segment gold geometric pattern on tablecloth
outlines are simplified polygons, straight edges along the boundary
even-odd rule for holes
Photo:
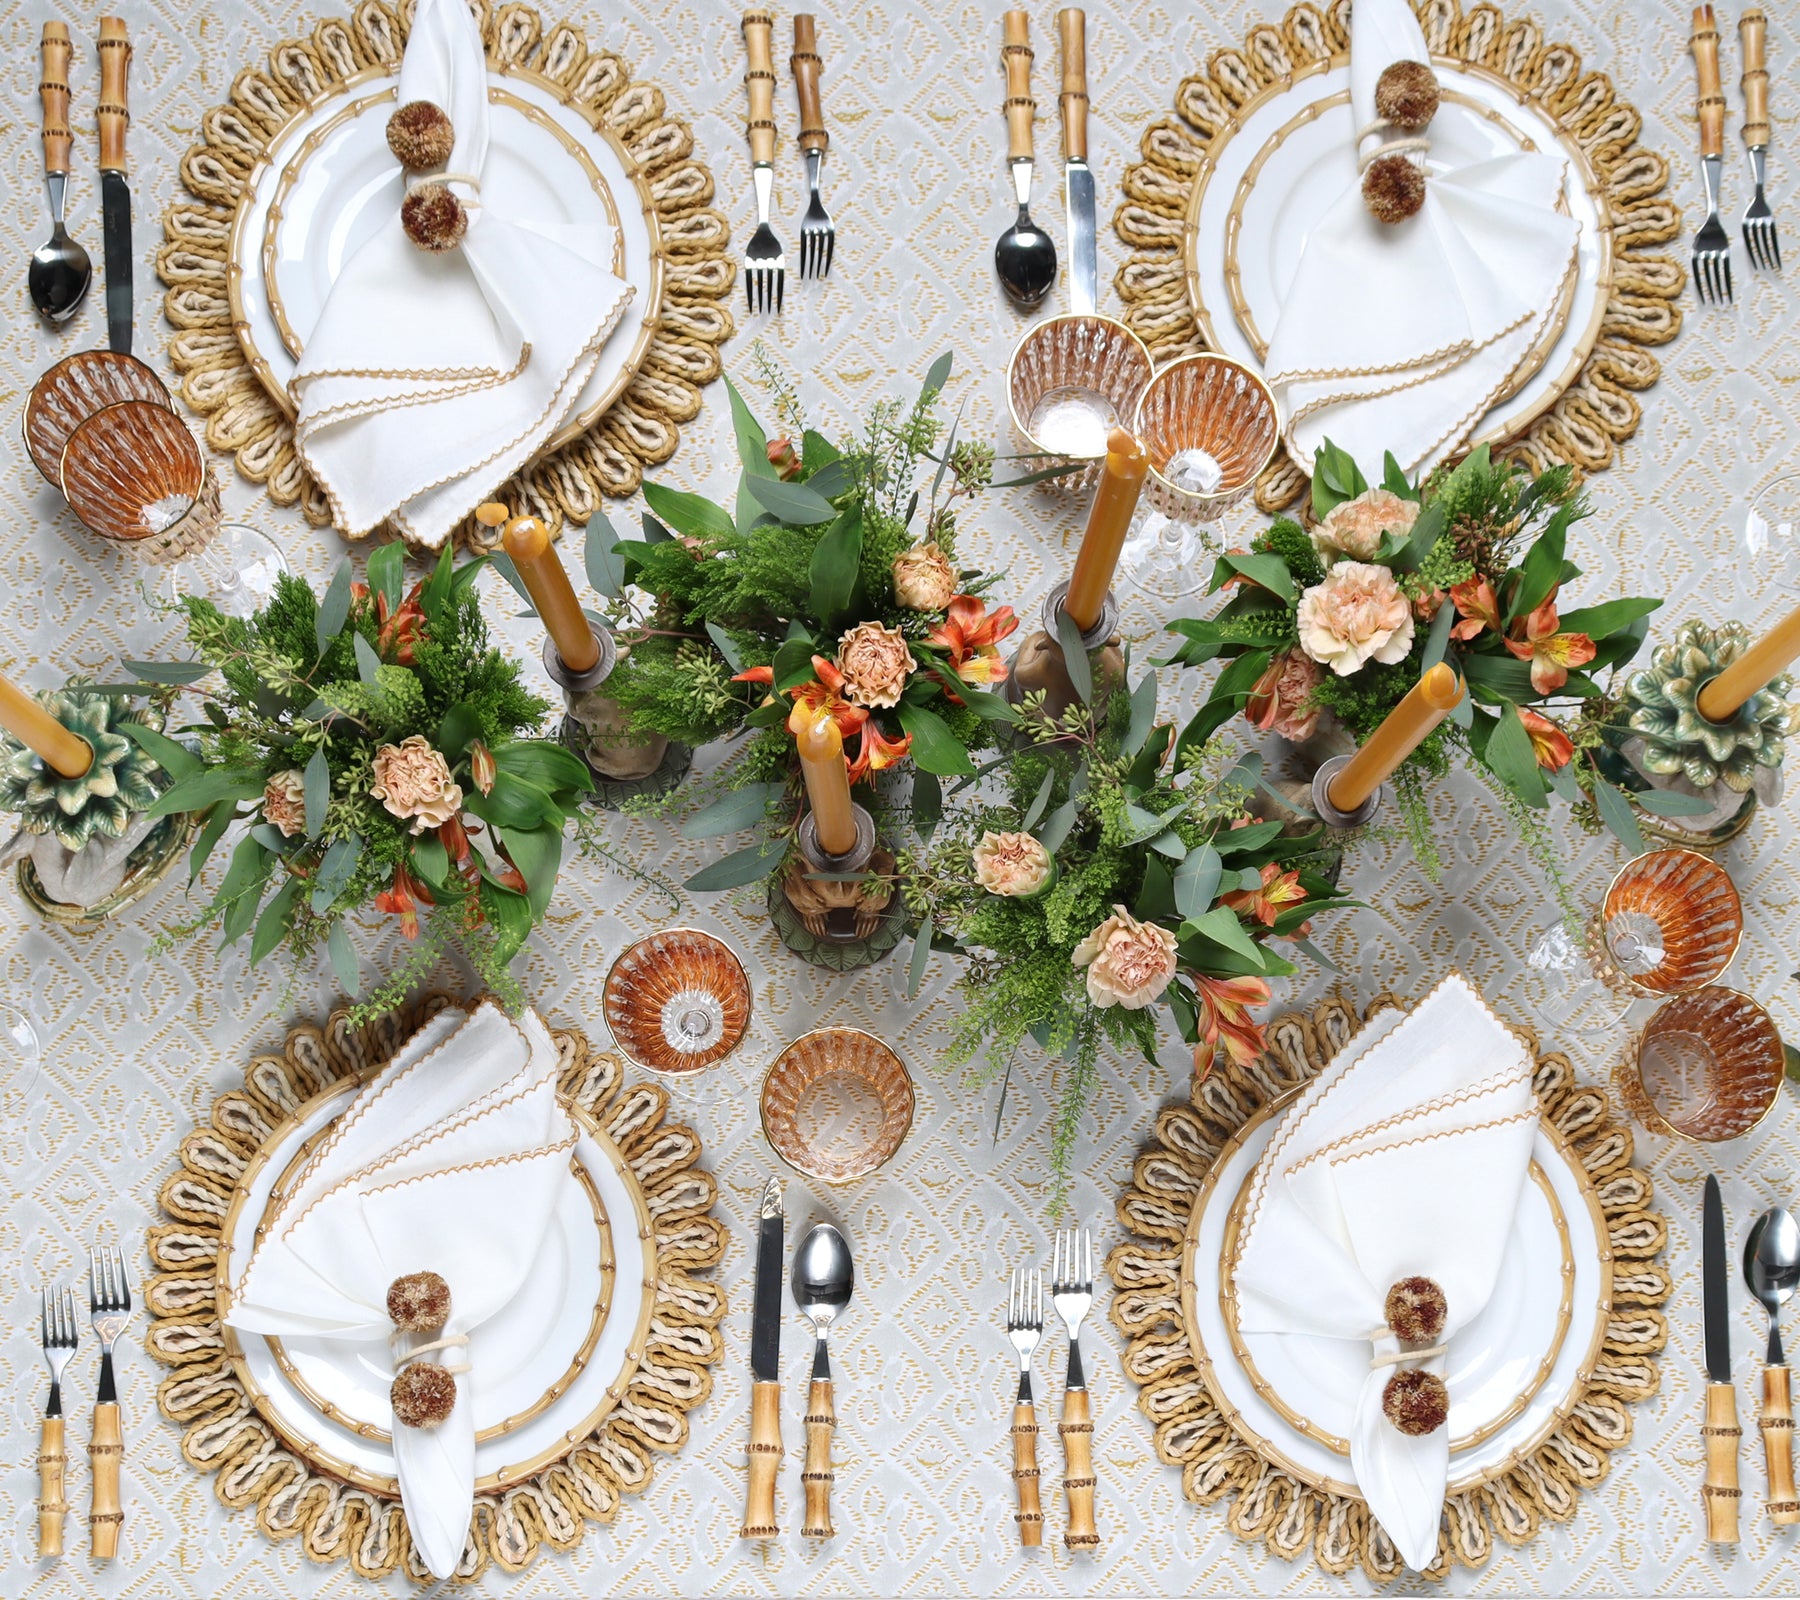
[[[367,1029],[352,1030],[344,1010],[289,1032],[282,1055],[255,1056],[246,1067],[243,1086],[214,1100],[208,1122],[182,1140],[180,1168],[161,1185],[161,1208],[174,1221],[149,1229],[149,1251],[156,1272],[144,1291],[150,1317],[146,1347],[172,1371],[158,1387],[158,1408],[182,1429],[182,1455],[196,1469],[213,1474],[218,1500],[231,1509],[254,1507],[258,1525],[271,1540],[297,1537],[308,1558],[323,1564],[347,1560],[359,1575],[379,1580],[400,1569],[418,1584],[434,1581],[414,1555],[402,1504],[333,1478],[281,1444],[232,1369],[217,1311],[215,1266],[235,1184],[290,1114],[334,1083],[370,1078],[427,1018],[455,1000],[438,993]],[[592,1118],[619,1150],[643,1195],[655,1236],[657,1275],[642,1356],[620,1400],[593,1435],[533,1477],[475,1500],[470,1541],[453,1582],[472,1582],[492,1563],[511,1573],[529,1565],[545,1546],[566,1552],[581,1543],[588,1522],[612,1522],[622,1496],[647,1487],[658,1455],[677,1452],[688,1439],[688,1413],[707,1400],[722,1348],[723,1291],[695,1274],[717,1265],[724,1253],[724,1230],[710,1214],[717,1192],[692,1129],[665,1121],[670,1097],[653,1083],[626,1084],[620,1056],[594,1050],[578,1029],[551,1029],[559,1057],[558,1090]]]
[[[722,371],[717,348],[735,331],[725,300],[735,281],[727,218],[710,206],[715,186],[687,123],[667,114],[664,94],[652,84],[634,83],[624,59],[609,51],[590,51],[581,28],[565,22],[547,29],[533,6],[474,0],[489,60],[496,69],[528,69],[556,87],[576,110],[615,136],[630,154],[655,209],[664,274],[661,302],[649,318],[651,341],[631,381],[613,405],[580,436],[530,463],[490,497],[541,517],[553,531],[585,523],[607,497],[634,494],[645,468],[669,460],[680,442],[680,425],[699,414],[702,388]],[[292,420],[259,380],[235,332],[229,277],[233,219],[268,143],[312,102],[372,67],[398,68],[411,18],[409,1],[359,0],[349,16],[321,19],[308,37],[277,43],[263,67],[246,67],[233,80],[229,103],[209,109],[201,119],[202,139],[180,162],[188,197],[178,196],[164,211],[165,240],[156,257],[166,316],[176,330],[168,348],[184,400],[206,419],[206,438],[279,506],[300,505],[309,523],[331,525],[330,503],[295,451]],[[490,548],[498,536],[469,517],[456,533],[471,548]]]
[[[1650,349],[1674,338],[1681,326],[1679,299],[1687,276],[1679,260],[1654,250],[1680,233],[1681,209],[1663,194],[1669,171],[1667,159],[1636,144],[1642,121],[1636,108],[1618,97],[1606,73],[1584,71],[1580,54],[1566,43],[1545,43],[1542,27],[1530,17],[1508,20],[1496,6],[1477,5],[1464,14],[1456,0],[1413,0],[1429,49],[1497,72],[1537,105],[1588,156],[1612,219],[1614,258],[1600,334],[1581,372],[1555,403],[1503,451],[1535,468],[1566,462],[1590,473],[1604,469],[1638,426],[1641,409],[1634,395],[1656,383],[1661,365]],[[1177,91],[1175,114],[1153,122],[1140,141],[1141,162],[1127,168],[1113,226],[1130,253],[1115,279],[1127,322],[1161,362],[1205,346],[1190,297],[1182,251],[1191,194],[1211,142],[1234,125],[1238,108],[1286,75],[1348,49],[1350,0],[1334,0],[1326,11],[1302,0],[1279,23],[1254,26],[1241,50],[1215,50],[1204,72],[1185,78]],[[1283,447],[1258,482],[1256,502],[1264,512],[1277,512],[1301,497],[1309,480]]]
[[[1362,1018],[1341,998],[1269,1023],[1267,1052],[1247,1069],[1219,1068],[1194,1087],[1191,1102],[1165,1108],[1116,1212],[1130,1239],[1113,1250],[1106,1264],[1115,1289],[1111,1318],[1128,1340],[1123,1365],[1139,1388],[1138,1407],[1154,1424],[1157,1457],[1181,1469],[1184,1495],[1201,1506],[1227,1501],[1226,1524],[1235,1535],[1292,1562],[1311,1551],[1319,1565],[1339,1577],[1358,1566],[1375,1582],[1389,1583],[1407,1568],[1365,1504],[1313,1488],[1267,1461],[1216,1402],[1200,1370],[1181,1307],[1183,1258],[1192,1209],[1219,1152],[1259,1109],[1310,1080],[1375,1012],[1401,1003],[1385,993],[1373,1000]],[[1493,1555],[1495,1539],[1516,1547],[1533,1539],[1545,1522],[1565,1522],[1608,1471],[1610,1454],[1630,1442],[1633,1425],[1629,1406],[1656,1393],[1667,1324],[1661,1309],[1673,1289],[1669,1272],[1656,1261],[1667,1238],[1667,1223],[1651,1207],[1651,1177],[1634,1166],[1630,1125],[1614,1121],[1604,1091],[1578,1084],[1566,1057],[1536,1048],[1535,1089],[1542,1118],[1557,1129],[1580,1163],[1605,1215],[1615,1277],[1605,1336],[1585,1387],[1578,1382],[1554,1431],[1501,1476],[1447,1499],[1437,1557],[1423,1575],[1441,1579],[1453,1566],[1480,1567]]]

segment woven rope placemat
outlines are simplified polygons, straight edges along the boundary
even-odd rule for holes
[[[1614,261],[1601,328],[1590,357],[1560,399],[1503,450],[1537,470],[1562,462],[1592,473],[1611,464],[1616,447],[1635,432],[1642,414],[1634,393],[1655,384],[1661,365],[1650,349],[1674,338],[1681,326],[1680,296],[1687,276],[1679,260],[1656,249],[1680,233],[1681,209],[1664,194],[1669,162],[1637,144],[1642,119],[1602,72],[1585,71],[1579,53],[1566,43],[1547,43],[1536,20],[1506,17],[1495,5],[1477,5],[1464,13],[1457,0],[1413,0],[1430,50],[1498,73],[1583,150],[1599,183],[1612,223]],[[1184,79],[1176,94],[1175,114],[1152,123],[1140,141],[1141,161],[1127,168],[1114,228],[1130,253],[1115,280],[1128,323],[1161,362],[1206,348],[1189,294],[1182,251],[1190,198],[1212,140],[1234,128],[1240,107],[1289,74],[1348,50],[1350,0],[1335,0],[1326,10],[1302,0],[1277,24],[1256,25],[1241,48],[1215,51],[1203,72]],[[1282,447],[1257,484],[1257,506],[1269,514],[1300,499],[1309,480]]]
[[[668,114],[661,89],[632,81],[628,65],[615,53],[589,49],[581,28],[567,22],[547,28],[532,5],[474,0],[490,62],[496,69],[527,69],[556,86],[593,125],[611,130],[635,162],[654,204],[664,274],[661,300],[652,317],[653,336],[630,386],[582,436],[540,457],[490,497],[541,517],[553,530],[585,523],[606,496],[625,497],[636,491],[644,468],[669,460],[679,444],[679,425],[698,415],[702,391],[721,371],[718,349],[735,327],[725,303],[736,277],[725,216],[710,206],[715,184],[686,123]],[[164,212],[165,241],[156,256],[167,318],[175,329],[168,351],[184,401],[206,419],[206,439],[281,506],[300,505],[309,523],[325,527],[333,521],[327,499],[295,452],[291,418],[258,378],[234,330],[229,261],[233,220],[254,170],[276,135],[321,96],[374,67],[397,71],[411,18],[411,1],[359,0],[349,16],[321,19],[308,37],[285,40],[233,80],[229,101],[201,117],[202,140],[181,161],[185,190]],[[456,534],[464,545],[487,549],[498,537],[469,518]]]
[[[1269,1462],[1215,1401],[1190,1338],[1181,1306],[1184,1242],[1196,1200],[1220,1151],[1261,1108],[1308,1082],[1365,1021],[1341,999],[1269,1023],[1269,1052],[1249,1069],[1219,1068],[1195,1088],[1191,1103],[1165,1109],[1116,1212],[1131,1238],[1112,1251],[1106,1264],[1115,1287],[1111,1318],[1128,1340],[1124,1368],[1140,1389],[1138,1405],[1152,1422],[1158,1458],[1181,1469],[1184,1495],[1201,1506],[1224,1502],[1231,1532],[1291,1562],[1311,1551],[1321,1567],[1339,1576],[1358,1566],[1376,1583],[1403,1576],[1404,1562],[1363,1502],[1314,1489]],[[1546,1523],[1570,1520],[1582,1495],[1606,1478],[1610,1454],[1632,1438],[1631,1404],[1654,1394],[1660,1381],[1655,1356],[1666,1343],[1667,1325],[1660,1308],[1672,1292],[1670,1273],[1656,1261],[1667,1239],[1666,1221],[1651,1208],[1650,1175],[1634,1166],[1630,1126],[1614,1122],[1605,1092],[1578,1084],[1566,1057],[1537,1050],[1534,1084],[1543,1120],[1557,1130],[1588,1176],[1606,1220],[1614,1278],[1605,1333],[1587,1380],[1565,1403],[1553,1431],[1499,1477],[1447,1499],[1438,1555],[1424,1576],[1441,1579],[1453,1566],[1480,1567],[1491,1557],[1495,1540],[1522,1546]],[[1385,994],[1370,1003],[1366,1016],[1401,1003]]]
[[[293,1028],[280,1055],[255,1056],[246,1067],[243,1086],[215,1099],[208,1122],[182,1140],[180,1168],[161,1186],[161,1208],[172,1221],[148,1230],[155,1275],[147,1286],[149,1352],[172,1370],[158,1388],[159,1409],[182,1429],[182,1454],[195,1469],[214,1474],[215,1493],[228,1508],[253,1508],[259,1526],[271,1539],[297,1538],[308,1559],[325,1564],[347,1560],[358,1575],[379,1580],[400,1569],[418,1584],[434,1581],[415,1555],[400,1502],[351,1485],[317,1468],[281,1443],[233,1371],[217,1309],[214,1271],[235,1184],[290,1115],[333,1084],[370,1078],[426,1019],[453,1000],[437,994],[360,1033],[337,1010],[324,1025]],[[589,1522],[611,1522],[622,1497],[648,1485],[658,1456],[680,1450],[688,1435],[688,1416],[712,1391],[711,1367],[722,1354],[723,1291],[696,1274],[717,1264],[724,1252],[724,1231],[709,1214],[717,1192],[692,1129],[665,1121],[669,1096],[653,1083],[627,1084],[619,1055],[594,1051],[578,1029],[555,1029],[560,1092],[588,1115],[620,1151],[645,1200],[654,1233],[657,1274],[646,1336],[630,1383],[600,1426],[559,1461],[501,1492],[476,1496],[470,1542],[453,1582],[473,1581],[491,1562],[510,1572],[523,1569],[546,1547],[566,1551],[580,1544]]]

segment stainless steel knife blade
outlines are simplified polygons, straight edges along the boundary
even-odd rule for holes
[[[1721,1191],[1716,1177],[1708,1175],[1704,1189],[1702,1235],[1702,1283],[1705,1362],[1709,1377],[1713,1383],[1728,1384],[1732,1382],[1729,1325],[1729,1304],[1730,1262],[1728,1257]]]
[[[1094,179],[1088,164],[1087,115],[1089,106],[1085,62],[1085,13],[1072,7],[1057,13],[1062,57],[1062,79],[1059,103],[1062,120],[1065,173],[1065,211],[1069,251],[1071,309],[1077,314],[1093,314],[1097,308],[1097,253]]]
[[[126,132],[128,124],[128,71],[131,49],[124,22],[115,16],[101,18],[98,41],[101,79],[96,114],[100,150],[99,155],[108,340],[113,352],[130,353],[133,328],[133,262],[131,196],[126,169]]]
[[[782,1208],[780,1179],[772,1177],[765,1187],[760,1203],[750,1359],[753,1379],[757,1382],[780,1382],[780,1336],[785,1279],[784,1266],[785,1215]]]
[[[109,346],[114,352],[130,353],[133,333],[133,273],[131,195],[128,181],[124,173],[108,171],[101,174],[106,308]]]

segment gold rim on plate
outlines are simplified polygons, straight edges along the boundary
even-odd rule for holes
[[[1300,1084],[1262,1106],[1219,1149],[1195,1195],[1184,1234],[1179,1268],[1182,1318],[1196,1368],[1214,1404],[1236,1432],[1264,1460],[1309,1488],[1361,1503],[1364,1496],[1354,1483],[1317,1474],[1295,1462],[1276,1442],[1256,1432],[1226,1394],[1200,1334],[1197,1312],[1199,1286],[1194,1268],[1197,1237],[1209,1205],[1217,1194],[1220,1176],[1234,1156],[1265,1123],[1281,1113],[1306,1085]],[[1581,1402],[1605,1343],[1613,1294],[1614,1265],[1611,1249],[1603,1242],[1599,1251],[1600,1283],[1594,1331],[1568,1394],[1532,1435],[1518,1444],[1505,1458],[1464,1481],[1452,1475],[1446,1486],[1446,1495],[1461,1495],[1505,1476],[1553,1433]],[[1605,1242],[1609,1236],[1605,1213],[1591,1178],[1561,1130],[1546,1119],[1538,1127],[1564,1159],[1587,1205],[1596,1238]],[[1258,1391],[1267,1399],[1266,1384],[1257,1383]]]
[[[1235,1279],[1241,1253],[1243,1212],[1256,1171],[1254,1162],[1242,1181],[1228,1215],[1223,1241],[1218,1302],[1232,1348],[1243,1370],[1266,1403],[1298,1431],[1341,1456],[1351,1455],[1351,1441],[1329,1432],[1294,1409],[1261,1374],[1241,1330]],[[1533,1158],[1528,1173],[1545,1196],[1560,1241],[1562,1287],[1556,1331],[1548,1351],[1520,1391],[1502,1412],[1474,1432],[1450,1440],[1451,1454],[1480,1446],[1517,1418],[1548,1380],[1566,1340],[1573,1319],[1574,1267],[1572,1240],[1565,1212],[1551,1182],[1539,1162]]]
[[[616,1271],[610,1223],[592,1177],[579,1162],[571,1160],[571,1171],[587,1194],[600,1240],[601,1287],[589,1329],[568,1368],[529,1407],[475,1433],[478,1446],[506,1434],[539,1415],[565,1393],[591,1357],[610,1311]],[[297,1393],[339,1426],[377,1444],[392,1444],[392,1431],[351,1416],[315,1389],[291,1358],[280,1336],[262,1335],[279,1367]],[[255,1233],[259,1243],[266,1236],[273,1208],[284,1201],[299,1164],[306,1160],[331,1124],[326,1124],[300,1144],[271,1189]]]
[[[1434,53],[1432,60],[1440,75],[1464,76],[1500,89],[1514,104],[1529,105],[1555,129],[1557,152],[1570,162],[1573,173],[1599,214],[1594,231],[1600,254],[1594,304],[1562,370],[1538,399],[1517,413],[1510,413],[1472,437],[1469,445],[1496,444],[1521,434],[1550,410],[1582,372],[1600,336],[1609,303],[1615,247],[1611,209],[1586,152],[1563,129],[1552,111],[1497,71],[1453,55]],[[1307,80],[1348,65],[1347,50],[1314,60],[1275,80],[1240,105],[1206,147],[1190,193],[1183,223],[1181,255],[1187,298],[1204,344],[1222,350],[1213,317],[1201,294],[1199,264],[1199,215],[1222,151],[1259,109]],[[1578,255],[1576,270],[1562,291],[1561,308],[1488,410],[1501,406],[1534,380],[1565,331],[1580,273]],[[1225,253],[1229,287],[1247,183],[1271,150],[1266,143],[1245,173],[1227,216]],[[1536,144],[1493,109],[1447,86],[1443,96],[1507,127],[1523,144]],[[1343,91],[1305,106],[1270,142],[1276,144],[1338,102]],[[1239,295],[1233,295],[1233,315],[1260,360],[1267,348]]]
[[[262,1419],[288,1449],[314,1469],[388,1500],[399,1497],[398,1479],[369,1472],[337,1458],[291,1426],[250,1371],[238,1331],[229,1324],[234,1235],[254,1183],[280,1144],[328,1101],[349,1098],[366,1085],[346,1079],[307,1100],[272,1129],[237,1178],[222,1223],[214,1279],[223,1345],[231,1370]],[[581,1131],[591,1137],[614,1168],[632,1198],[644,1258],[643,1303],[619,1373],[589,1414],[538,1455],[476,1478],[476,1494],[499,1491],[532,1476],[565,1457],[594,1432],[621,1400],[636,1370],[651,1323],[657,1281],[656,1244],[646,1199],[621,1152],[583,1107],[560,1095],[561,1103]],[[362,1427],[322,1410],[322,1415],[361,1434]],[[603,1299],[614,1285],[603,1279]]]
[[[636,159],[610,126],[591,117],[559,84],[527,68],[488,59],[490,97],[507,94],[490,80],[499,76],[532,86],[577,115],[613,150],[634,189],[648,234],[650,273],[645,302],[646,313],[635,340],[612,384],[543,444],[536,455],[544,456],[579,438],[624,393],[644,361],[656,331],[665,273],[665,255],[655,202]],[[253,196],[272,168],[285,174],[288,166],[309,154],[310,135],[291,155],[280,148],[293,131],[334,102],[370,84],[397,77],[399,62],[369,67],[334,84],[311,99],[267,139],[241,190],[242,198],[233,214],[227,253],[227,295],[234,334],[257,381],[290,419],[295,415],[294,403],[255,341],[245,304],[242,268]],[[292,331],[275,305],[279,297],[265,264],[263,286],[285,346],[289,347]],[[269,246],[268,227],[274,223],[284,186],[272,201],[260,249],[265,263]],[[359,102],[364,108],[397,91],[397,84]],[[589,157],[584,163],[599,177]],[[559,136],[569,134],[558,125]]]

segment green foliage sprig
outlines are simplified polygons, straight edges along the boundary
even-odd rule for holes
[[[1558,797],[1613,829],[1630,848],[1642,849],[1638,830],[1594,724],[1594,708],[1611,702],[1599,676],[1629,662],[1643,642],[1657,597],[1628,597],[1560,611],[1560,592],[1582,572],[1565,554],[1572,529],[1590,510],[1567,466],[1535,474],[1482,448],[1414,485],[1388,454],[1382,482],[1373,488],[1350,456],[1329,442],[1318,452],[1312,486],[1313,528],[1283,517],[1256,536],[1248,550],[1228,552],[1216,564],[1211,592],[1233,591],[1213,617],[1172,624],[1184,641],[1169,659],[1184,665],[1225,662],[1205,704],[1180,737],[1184,747],[1202,742],[1240,710],[1266,729],[1281,715],[1301,727],[1328,712],[1361,743],[1430,668],[1442,660],[1468,685],[1466,698],[1410,756],[1397,789],[1415,837],[1425,829],[1421,777],[1439,777],[1458,753],[1472,760],[1504,795],[1514,816],[1542,813]],[[1389,647],[1345,667],[1316,650],[1302,613],[1309,602],[1322,611],[1336,571],[1347,561],[1378,569],[1372,584],[1404,599],[1408,621]],[[1651,793],[1639,802],[1668,813],[1700,806],[1685,796]],[[1293,683],[1311,680],[1301,700],[1287,703]]]
[[[584,764],[559,744],[532,736],[549,707],[521,684],[518,665],[491,646],[474,585],[481,559],[454,569],[447,548],[432,574],[404,593],[404,547],[393,543],[369,556],[366,585],[354,582],[347,557],[321,597],[300,577],[282,574],[267,605],[246,620],[228,616],[202,597],[181,601],[193,661],[131,664],[144,681],[188,689],[218,675],[185,733],[196,747],[144,728],[130,732],[174,780],[152,808],[159,813],[197,812],[203,821],[189,866],[192,883],[234,823],[248,823],[216,892],[198,914],[169,932],[176,939],[216,924],[226,945],[248,935],[253,964],[283,945],[301,959],[324,945],[339,980],[353,997],[361,993],[359,966],[346,922],[367,907],[399,917],[413,953],[358,1010],[361,1017],[393,1009],[447,947],[462,950],[484,985],[517,1005],[523,998],[508,965],[548,906],[562,859],[565,827],[593,782]]]
[[[1201,1071],[1219,1049],[1246,1060],[1262,1047],[1261,1031],[1248,1009],[1269,999],[1268,979],[1298,970],[1270,941],[1285,940],[1316,957],[1306,937],[1312,917],[1348,903],[1335,887],[1319,833],[1295,837],[1249,811],[1262,767],[1254,753],[1233,762],[1217,740],[1179,748],[1174,724],[1157,720],[1157,679],[1147,673],[1130,694],[1116,693],[1098,716],[1084,703],[1053,719],[1036,693],[1021,702],[1017,746],[994,766],[1002,793],[993,799],[947,810],[936,839],[903,854],[897,868],[908,909],[919,921],[913,977],[915,991],[934,940],[969,957],[949,1056],[985,1079],[1007,1074],[1017,1051],[1030,1040],[1063,1064],[1050,1158],[1060,1194],[1065,1184],[1104,1046],[1140,1054],[1154,1063],[1163,1026],[1194,1047]],[[1149,947],[1166,949],[1171,976],[1128,1002],[1098,991],[1088,964],[1076,961],[1097,931],[1118,914],[1155,930]],[[1051,863],[1032,893],[1033,876],[1002,887],[981,859],[997,845],[1026,860]]]

